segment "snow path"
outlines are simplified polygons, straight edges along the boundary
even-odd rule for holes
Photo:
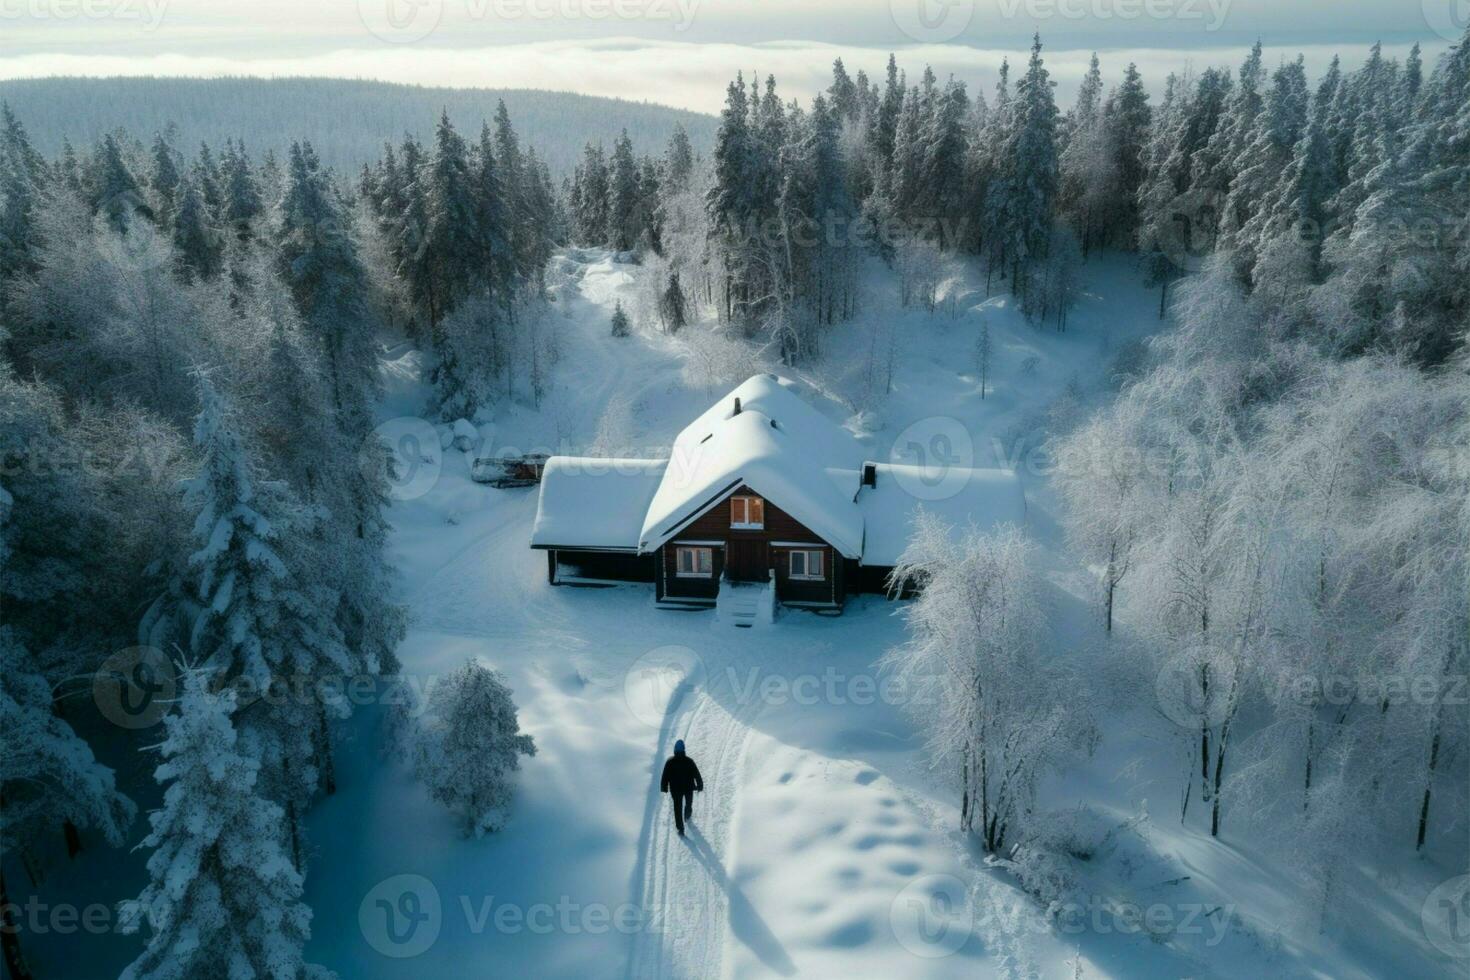
[[[735,703],[735,714],[696,679],[686,681],[672,696],[656,753],[634,878],[634,903],[641,908],[650,927],[635,935],[627,975],[632,980],[672,980],[689,977],[712,978],[726,975],[724,960],[727,922],[737,937],[778,973],[792,973],[781,947],[729,874],[739,812],[737,789],[741,784],[754,706]],[[696,795],[693,820],[686,822],[687,837],[680,839],[675,831],[669,798],[659,791],[658,776],[675,740],[683,738],[700,767],[706,790]],[[722,672],[707,682],[715,685],[730,674]]]

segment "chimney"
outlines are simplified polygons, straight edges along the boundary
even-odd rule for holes
[[[862,485],[867,487],[876,488],[876,468],[877,464],[873,462],[864,462],[862,472]]]
[[[737,395],[734,399],[734,406],[733,415],[739,415],[742,411],[740,398]]]

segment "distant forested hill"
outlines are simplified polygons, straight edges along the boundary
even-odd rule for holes
[[[570,173],[587,141],[600,140],[609,146],[625,127],[637,152],[660,152],[677,122],[683,124],[697,153],[711,146],[717,118],[647,103],[538,90],[432,88],[367,81],[326,79],[43,78],[0,81],[0,99],[7,100],[30,133],[37,149],[50,156],[59,152],[64,137],[80,148],[91,144],[102,133],[120,126],[144,140],[171,122],[178,126],[176,145],[185,150],[205,141],[217,147],[228,137],[242,137],[253,154],[273,146],[278,149],[303,136],[310,138],[324,163],[348,173],[380,157],[384,140],[400,141],[406,131],[428,139],[441,108],[447,108],[459,132],[474,137],[483,119],[492,119],[497,99],[503,99],[524,142],[538,150],[557,177]]]

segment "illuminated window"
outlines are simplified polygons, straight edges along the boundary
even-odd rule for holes
[[[732,497],[731,502],[731,528],[762,529],[764,525],[764,500],[757,497]]]
[[[676,573],[678,577],[707,578],[712,576],[713,572],[712,549],[707,547],[676,547]]]

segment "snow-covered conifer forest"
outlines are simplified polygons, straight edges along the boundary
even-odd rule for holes
[[[46,102],[47,85],[10,83],[0,122],[0,951],[9,978],[913,976],[917,977],[1454,976],[1470,966],[1470,31],[1435,52],[1356,48],[1317,71],[1282,50],[1154,77],[1104,50],[1062,99],[1040,34],[978,86],[899,51],[872,75],[835,61],[820,93],[791,98],[774,75],[737,74],[717,118],[629,107],[635,131],[563,127],[553,151],[522,135],[511,110],[462,99],[401,126],[402,110],[334,120],[332,166],[306,131],[277,142],[256,104],[237,131],[230,97],[179,99],[195,143],[139,106],[78,132]],[[731,627],[732,608],[658,609],[653,585],[593,580],[559,588],[557,559],[530,548],[542,481],[570,466],[645,480],[688,424],[756,374],[772,374],[879,461],[874,491],[919,499],[886,587],[820,611],[787,602],[749,630]],[[947,476],[1011,469],[1025,498],[1022,522],[953,507]],[[676,837],[657,777],[677,737],[704,773],[688,838]],[[538,133],[554,127],[555,98],[537,92]],[[822,578],[818,558],[791,559],[792,578]]]

